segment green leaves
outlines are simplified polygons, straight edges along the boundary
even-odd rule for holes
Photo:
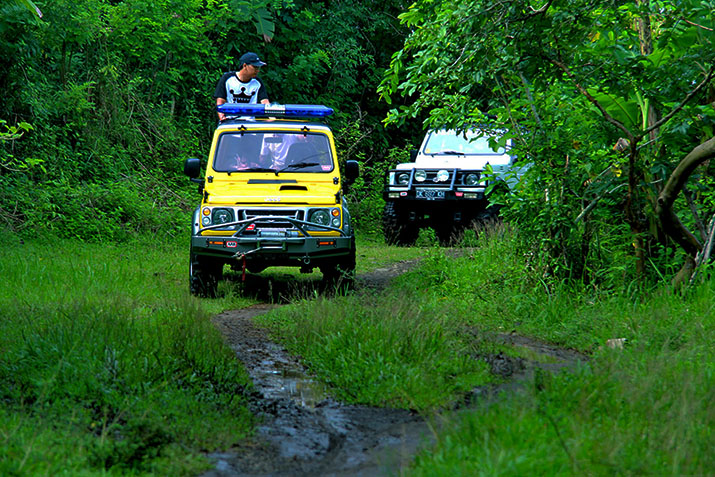
[[[417,1],[401,18],[412,32],[384,75],[380,88],[381,97],[390,103],[402,96],[405,105],[391,110],[385,122],[397,124],[425,114],[427,126],[463,127],[477,120],[475,112],[492,113],[503,126],[521,132],[520,155],[533,158],[541,166],[528,199],[533,201],[527,213],[514,212],[522,230],[529,229],[535,244],[543,238],[545,229],[554,240],[584,241],[582,252],[567,253],[554,241],[553,262],[581,253],[582,265],[596,226],[592,221],[604,214],[614,221],[629,221],[632,230],[657,230],[656,226],[641,225],[635,217],[652,216],[649,201],[656,178],[651,176],[649,165],[655,162],[673,164],[673,158],[699,142],[695,135],[712,129],[710,119],[702,121],[690,91],[703,80],[715,61],[713,0],[687,0],[676,5],[665,2],[572,1],[544,3],[542,10],[523,0],[505,3],[471,0],[457,4],[444,0]],[[616,160],[615,153],[608,153],[621,136],[640,143],[655,121],[663,117],[671,119],[655,130],[662,138],[649,137],[648,147],[633,149],[639,153],[630,158],[628,171]],[[600,172],[610,170],[609,160],[620,173],[609,184]],[[631,210],[610,209],[624,192]],[[555,204],[543,203],[544,187]],[[584,229],[573,220],[589,220]],[[669,127],[680,134],[669,134]],[[598,191],[604,198],[594,196]]]
[[[266,42],[271,41],[274,35],[275,29],[275,25],[272,16],[266,8],[260,8],[253,13],[253,16],[256,23],[256,27],[257,33],[263,37]]]

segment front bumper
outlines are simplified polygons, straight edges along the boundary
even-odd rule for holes
[[[281,217],[264,217],[201,228],[191,239],[192,249],[195,254],[206,255],[228,259],[240,259],[247,258],[289,263],[298,260],[305,263],[317,259],[343,256],[349,254],[353,245],[353,236],[342,229]],[[259,227],[263,224],[269,224],[275,221],[290,222],[293,228],[287,229],[250,231],[251,225]],[[237,230],[226,231],[225,235],[215,235],[218,230],[236,226]],[[202,235],[208,231],[212,231],[212,235]],[[320,235],[311,235],[311,231]]]

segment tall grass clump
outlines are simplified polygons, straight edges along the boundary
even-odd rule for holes
[[[4,438],[0,442],[0,475],[32,475],[128,473],[133,474],[192,475],[207,467],[204,450],[228,447],[251,432],[252,418],[246,407],[246,392],[251,382],[210,321],[208,312],[187,293],[183,263],[185,252],[175,244],[161,243],[126,246],[103,246],[61,241],[23,244],[11,237],[3,237],[9,252],[0,258],[0,273],[11,283],[0,294],[0,423]]]
[[[490,380],[485,363],[474,359],[475,350],[461,335],[438,304],[423,302],[417,294],[402,296],[376,293],[372,295],[355,295],[339,297],[333,300],[321,299],[300,302],[260,317],[260,322],[274,330],[291,352],[301,356],[310,370],[331,387],[337,398],[347,402],[423,410],[434,409],[448,404],[476,385]]]
[[[555,374],[537,373],[522,393],[515,395],[502,394],[501,399],[488,405],[481,406],[453,421],[439,437],[438,446],[418,458],[410,475],[470,475],[477,472],[492,475],[709,475],[715,465],[713,429],[715,422],[713,403],[715,388],[713,296],[713,287],[711,283],[694,292],[687,300],[673,295],[656,296],[646,305],[630,307],[627,318],[632,330],[623,349],[614,349],[605,345],[595,349],[589,362],[576,372]],[[606,311],[623,306],[623,301],[617,298],[595,305]],[[580,311],[573,310],[576,320]]]
[[[577,348],[591,355],[576,371],[553,374],[538,370],[520,393],[508,393],[452,418],[438,437],[438,446],[420,455],[409,473],[413,475],[606,475],[618,474],[685,475],[708,475],[715,466],[713,452],[715,376],[715,282],[710,278],[686,291],[675,291],[667,284],[642,284],[637,287],[600,289],[592,284],[550,280],[532,273],[508,235],[471,237],[473,247],[455,258],[441,249],[433,250],[420,267],[399,278],[398,285],[405,288],[417,286],[424,300],[441,300],[446,308],[453,308],[451,317],[488,337],[501,333],[517,334],[569,348]]]

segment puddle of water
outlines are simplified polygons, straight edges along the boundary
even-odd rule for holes
[[[326,386],[307,375],[303,368],[288,357],[282,348],[277,345],[271,344],[264,349],[250,351],[255,354],[259,353],[262,355],[257,365],[249,369],[249,373],[258,391],[263,394],[266,399],[289,399],[301,407],[314,408],[320,403],[329,398]]]
[[[305,376],[291,376],[283,375],[284,385],[283,387],[287,393],[288,397],[300,405],[305,407],[314,408],[318,404],[328,398],[325,386],[321,383]]]

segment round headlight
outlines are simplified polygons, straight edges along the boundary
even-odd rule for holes
[[[340,225],[340,218],[338,217],[336,217],[332,219],[332,226],[335,227],[339,227]]]
[[[435,177],[435,182],[445,182],[449,180],[449,172],[446,170],[440,170],[437,174],[436,179]]]
[[[401,185],[405,185],[408,184],[409,180],[409,174],[405,173],[402,173],[397,176],[397,183]]]
[[[310,222],[321,225],[330,225],[330,215],[327,210],[322,209],[318,209],[311,212],[309,219]]]
[[[233,216],[231,211],[227,209],[214,209],[212,214],[213,222],[216,224],[224,224],[233,221]]]
[[[468,174],[465,179],[465,184],[471,186],[472,186],[477,184],[479,180],[479,175],[477,174]]]
[[[423,182],[426,180],[427,176],[427,175],[426,171],[422,170],[417,170],[415,173],[414,177],[417,182]]]
[[[203,217],[202,218],[202,225],[207,226],[211,224],[211,219],[209,216],[205,216]]]

